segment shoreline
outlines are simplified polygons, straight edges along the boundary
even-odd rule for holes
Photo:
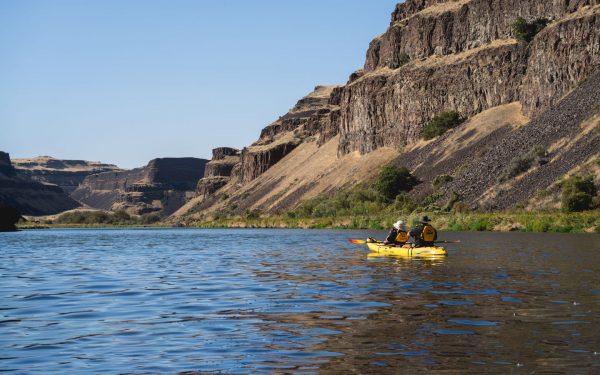
[[[18,230],[64,229],[73,228],[93,229],[112,228],[195,228],[216,229],[239,228],[288,229],[337,229],[360,230],[385,230],[391,227],[392,223],[401,218],[412,227],[421,215],[426,214],[432,218],[433,225],[440,231],[472,231],[505,232],[558,233],[600,233],[600,210],[594,210],[578,213],[544,212],[465,213],[425,213],[402,215],[367,215],[359,217],[343,217],[293,218],[288,215],[273,215],[248,218],[240,216],[221,218],[214,220],[205,220],[181,222],[169,221],[143,225],[136,223],[117,223],[113,224],[99,223],[74,224],[24,223],[16,225]]]

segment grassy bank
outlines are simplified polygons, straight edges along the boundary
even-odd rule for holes
[[[69,224],[55,224],[51,223],[47,224],[17,224],[17,229],[22,230],[47,229],[67,229],[72,228],[79,229],[83,229],[120,228],[171,228],[176,226],[171,223],[163,222],[149,224],[127,223],[120,224],[116,223],[98,223],[76,224],[73,223]]]
[[[427,213],[433,221],[434,226],[440,230],[449,231],[512,231],[537,232],[590,233],[600,233],[600,210],[573,213],[553,212],[513,212],[491,213]],[[394,215],[387,214],[347,217],[323,217],[313,218],[291,217],[287,215],[279,215],[252,217],[237,216],[223,217],[213,220],[195,222],[192,226],[204,228],[310,228],[353,229],[386,229],[391,228],[393,222],[401,218],[411,225],[417,224],[420,214]]]

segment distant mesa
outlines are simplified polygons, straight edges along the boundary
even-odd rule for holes
[[[67,160],[59,159],[48,156],[41,156],[29,159],[14,159],[12,162],[14,167],[22,174],[27,175],[34,180],[46,184],[51,184],[59,186],[68,194],[72,193],[84,179],[87,175],[105,172],[123,170],[114,165],[91,161],[77,160]]]
[[[151,213],[157,213],[162,216],[167,216],[178,209],[194,196],[198,180],[203,177],[207,160],[189,157],[187,158],[160,158],[151,160],[145,167],[92,174],[86,177],[79,186],[71,195],[76,200],[90,207],[108,210],[124,210],[131,214],[137,215]]]
[[[57,213],[78,207],[80,204],[71,198],[57,185],[49,185],[33,180],[31,176],[19,169],[14,168],[12,164],[8,153],[0,151],[0,204],[17,210],[24,215],[45,215]]]

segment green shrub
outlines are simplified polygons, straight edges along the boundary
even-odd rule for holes
[[[521,41],[530,42],[535,36],[538,33],[545,28],[549,21],[541,18],[529,23],[522,17],[518,17],[512,24],[512,28],[513,34],[517,40]]]
[[[423,139],[427,140],[432,139],[443,134],[448,130],[457,126],[465,120],[461,117],[459,113],[455,111],[447,111],[449,112],[444,112],[439,115],[435,117],[425,125],[421,131],[421,135]]]
[[[562,189],[561,198],[561,207],[564,212],[578,212],[588,210],[592,208],[592,202],[596,193],[596,188],[594,185],[592,176],[583,177],[579,176],[574,176],[564,181],[561,185]]]
[[[512,159],[499,176],[497,180],[500,183],[515,177],[527,171],[535,164],[542,165],[548,163],[548,154],[544,147],[539,145],[536,145],[525,155],[518,156]]]
[[[342,191],[334,193],[324,194],[316,197],[301,204],[298,208],[294,210],[292,216],[295,218],[318,218],[365,215],[374,212],[378,212],[385,209],[387,204],[379,193],[372,189],[357,187],[349,191]]]
[[[373,186],[376,191],[389,202],[393,201],[399,193],[410,191],[419,182],[417,178],[411,174],[407,168],[403,167],[399,167],[392,165],[387,165],[382,170]]]
[[[125,222],[129,221],[131,220],[131,216],[125,211],[123,210],[119,210],[114,213],[114,218],[116,221]]]
[[[156,213],[148,213],[150,214],[145,214],[140,217],[140,223],[143,224],[152,224],[156,223],[160,221],[160,216]]]
[[[435,192],[425,197],[422,202],[422,205],[425,207],[432,205],[438,201],[444,194],[440,192]]]
[[[536,197],[541,199],[546,197],[550,195],[552,193],[547,189],[539,189],[536,193]]]
[[[245,218],[248,219],[258,219],[260,216],[260,211],[256,209],[252,209],[254,210],[246,210],[245,214]]]
[[[114,213],[108,213],[100,211],[76,211],[74,212],[68,212],[61,215],[56,219],[56,223],[61,224],[111,224],[119,220]]]
[[[393,211],[398,211],[404,213],[409,213],[415,210],[418,206],[417,202],[410,196],[405,192],[400,192],[396,197],[393,206]]]
[[[432,182],[432,186],[435,188],[443,184],[445,184],[452,181],[453,179],[453,177],[447,174],[442,174],[437,176],[436,176]]]
[[[487,219],[483,218],[478,218],[469,224],[469,230],[474,231],[488,231],[493,229],[493,227],[489,221]]]
[[[399,66],[402,66],[410,62],[410,57],[409,55],[405,53],[401,53],[398,58]]]
[[[445,206],[441,209],[444,211],[451,211],[462,199],[460,195],[453,191],[452,191],[449,199]]]
[[[457,201],[453,206],[452,205],[451,212],[456,213],[468,213],[472,211],[468,204],[465,203],[461,201]]]

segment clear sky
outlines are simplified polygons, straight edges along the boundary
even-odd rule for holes
[[[0,0],[0,149],[18,158],[48,155],[60,158],[103,161],[127,168],[142,166],[153,158],[188,156],[210,158],[212,148],[223,146],[242,148],[257,140],[261,129],[282,115],[315,86],[345,83],[350,73],[363,66],[368,43],[387,29],[396,0],[29,0]]]

